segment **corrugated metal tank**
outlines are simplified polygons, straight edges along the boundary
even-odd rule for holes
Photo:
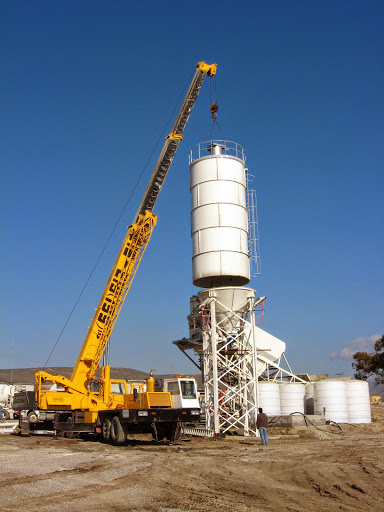
[[[369,389],[368,382],[357,380],[346,381],[346,390],[347,404],[349,423],[371,423],[371,411]]]
[[[259,405],[267,416],[281,416],[280,395],[280,385],[276,383],[272,382],[268,382],[260,381],[258,384],[258,389]]]
[[[200,287],[207,288],[230,286],[242,286],[248,284],[250,280],[250,268],[248,250],[248,222],[246,206],[246,185],[245,158],[243,148],[236,143],[225,141],[211,141],[199,144],[190,150],[190,186],[192,203],[191,214],[191,225],[193,252],[192,264],[193,284]]]
[[[314,383],[314,414],[325,414],[325,419],[340,423],[349,423],[346,390],[346,381],[325,380]]]
[[[298,412],[304,414],[305,389],[305,385],[301,383],[285,383],[280,385],[280,397],[281,415],[290,415],[291,413]]]

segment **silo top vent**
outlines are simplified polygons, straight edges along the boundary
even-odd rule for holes
[[[208,152],[210,152],[211,155],[221,155],[225,149],[225,147],[224,145],[212,142],[207,148],[206,148]]]

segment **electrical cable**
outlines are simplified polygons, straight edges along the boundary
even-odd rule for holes
[[[162,131],[139,176],[127,200],[110,233],[83,287],[56,341],[47,359],[43,368],[45,369],[61,337],[79,302],[87,286],[99,263],[115,231],[129,203],[130,202],[137,187],[142,178],[145,171],[148,166],[151,159],[160,142],[163,137],[167,127],[173,117],[175,112],[191,81],[194,74],[193,72],[186,84],[177,101],[173,110],[164,126]]]

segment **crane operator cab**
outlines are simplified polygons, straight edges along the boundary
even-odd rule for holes
[[[171,393],[173,407],[177,409],[180,408],[195,408],[200,409],[199,400],[198,394],[196,388],[196,381],[192,378],[186,378],[177,376],[173,379],[164,379],[163,391]]]

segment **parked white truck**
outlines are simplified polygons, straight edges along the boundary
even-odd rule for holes
[[[0,403],[3,408],[4,419],[13,419],[18,417],[19,411],[15,410],[13,400],[16,393],[34,390],[34,385],[24,384],[0,384]]]

